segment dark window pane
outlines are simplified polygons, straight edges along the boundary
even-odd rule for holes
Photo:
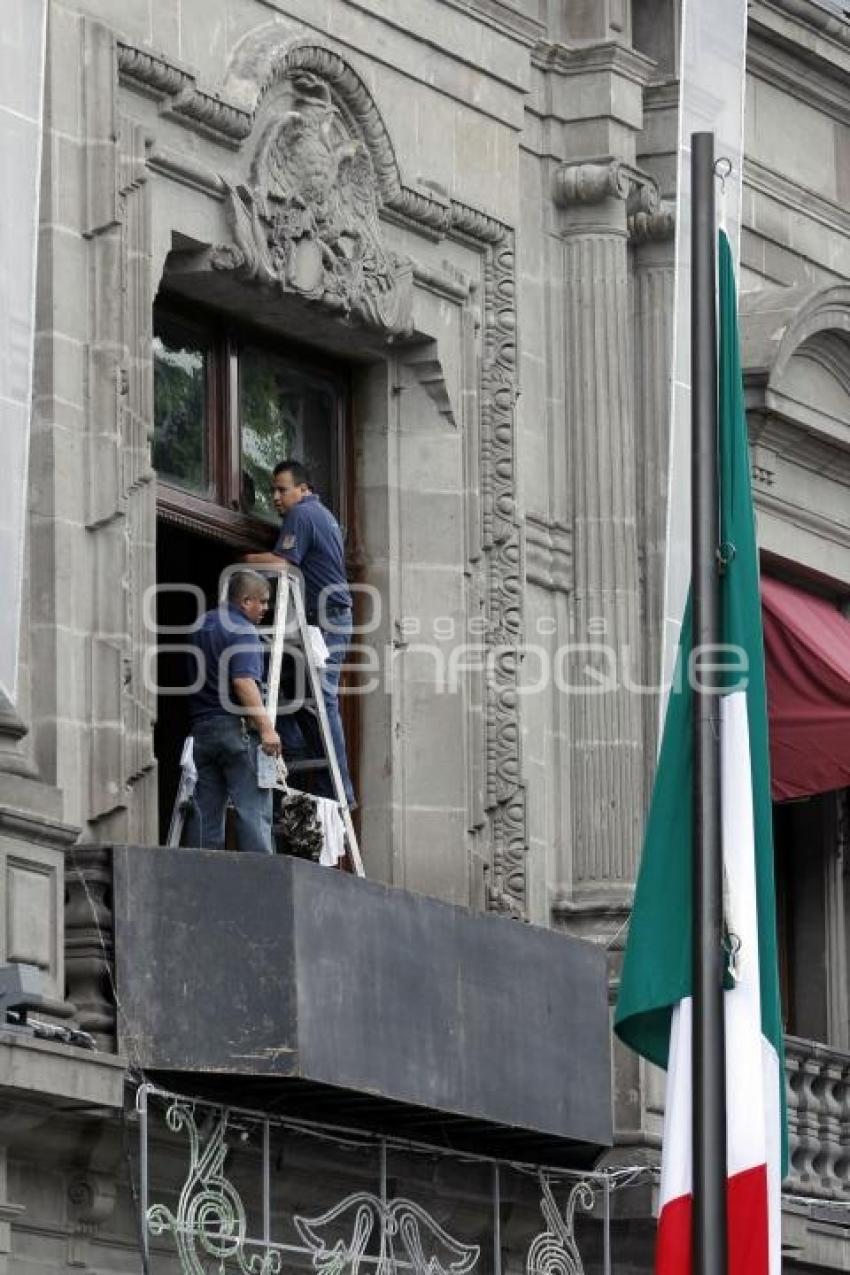
[[[194,492],[206,494],[209,487],[208,443],[206,434],[208,350],[203,340],[172,324],[157,323],[153,342],[154,370],[154,421],[153,464],[161,480]]]
[[[286,457],[301,460],[310,470],[316,490],[331,509],[339,513],[337,469],[339,414],[339,394],[334,382],[300,369],[295,365],[259,349],[247,349],[240,355],[239,372],[242,481],[242,510],[278,522],[271,500],[270,489],[274,464]]]

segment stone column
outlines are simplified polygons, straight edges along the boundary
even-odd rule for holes
[[[629,218],[630,238],[634,248],[634,338],[637,519],[641,580],[642,685],[647,688],[659,684],[663,630],[667,492],[671,395],[670,382],[674,312],[674,208],[665,204],[655,211],[638,211]],[[642,694],[644,757],[644,811],[648,806],[654,776],[658,741],[659,694]]]
[[[652,189],[651,182],[629,166],[615,161],[565,165],[556,173],[555,202],[562,210],[566,352],[566,413],[574,519],[574,583],[570,639],[575,653],[570,662],[571,783],[575,795],[573,831],[573,898],[564,911],[584,913],[592,929],[610,907],[616,912],[629,902],[640,845],[642,775],[642,701],[623,682],[630,669],[640,670],[637,506],[626,200],[635,189]]]

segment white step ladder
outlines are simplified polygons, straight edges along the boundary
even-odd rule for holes
[[[309,696],[303,705],[316,713],[324,756],[323,760],[292,764],[292,774],[302,769],[325,767],[329,770],[334,793],[344,828],[348,853],[355,873],[362,877],[365,873],[333,743],[318,670],[310,638],[299,577],[289,567],[259,569],[259,573],[277,582],[273,622],[269,629],[260,628],[260,635],[270,646],[265,708],[272,723],[277,721],[284,653],[287,643],[302,651],[308,676]],[[170,848],[179,846],[194,787],[194,781],[187,767],[183,765],[166,843]],[[273,786],[284,793],[299,793],[286,783],[278,782]],[[287,637],[287,628],[291,614],[296,622],[294,638]],[[222,586],[221,603],[226,602],[228,572]],[[316,800],[312,794],[306,793],[306,797]]]

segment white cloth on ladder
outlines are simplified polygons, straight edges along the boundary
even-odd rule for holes
[[[318,626],[312,625],[308,625],[307,630],[314,661],[318,669],[324,668],[327,665],[330,655],[329,651],[326,645],[322,631]]]
[[[333,799],[316,797],[315,801],[317,818],[322,829],[323,843],[319,861],[321,865],[334,867],[345,854],[345,830],[338,803]]]
[[[181,755],[180,766],[183,777],[191,784],[190,793],[193,791],[198,779],[198,772],[194,762],[193,749],[193,736],[189,735],[185,740]]]

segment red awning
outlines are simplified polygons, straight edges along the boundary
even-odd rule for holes
[[[761,580],[773,799],[778,800],[807,796],[850,785],[850,623],[830,602],[765,576]]]

